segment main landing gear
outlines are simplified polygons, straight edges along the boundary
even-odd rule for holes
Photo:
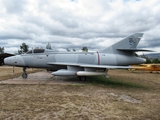
[[[26,72],[26,67],[23,67],[23,72],[22,76],[23,78],[27,78],[28,76],[28,74]]]
[[[86,81],[86,76],[79,76],[79,79],[82,81]]]

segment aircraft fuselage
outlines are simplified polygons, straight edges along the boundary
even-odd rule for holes
[[[66,66],[60,65],[51,65],[47,63],[51,62],[57,62],[77,64],[82,64],[101,65],[120,65],[122,66],[136,64],[141,64],[145,62],[145,59],[133,56],[133,55],[128,56],[120,54],[112,54],[93,52],[54,52],[50,53],[35,53],[18,55],[11,57],[5,59],[5,64],[13,66],[25,67],[38,68],[53,68],[56,70],[62,68],[66,68]]]

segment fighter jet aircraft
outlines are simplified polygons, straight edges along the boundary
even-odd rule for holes
[[[143,33],[136,33],[126,38],[99,52],[60,52],[44,49],[36,49],[28,51],[26,54],[18,55],[11,57],[5,58],[4,62],[5,62],[6,65],[14,66],[23,67],[23,72],[22,76],[23,78],[27,78],[26,68],[46,68],[44,69],[50,68],[55,70],[57,70],[51,73],[51,74],[55,76],[78,76],[81,80],[85,80],[87,75],[88,76],[101,75],[106,75],[107,77],[107,73],[108,69],[113,68],[130,68],[129,64],[130,65],[133,65],[145,63],[146,61],[145,59],[141,58],[135,56],[135,52],[140,51],[150,51],[148,50],[147,50],[136,48],[140,40],[143,35]]]

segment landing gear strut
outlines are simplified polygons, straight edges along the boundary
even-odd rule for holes
[[[26,67],[23,67],[23,72],[22,76],[23,78],[27,78],[28,76],[28,74],[26,72]]]

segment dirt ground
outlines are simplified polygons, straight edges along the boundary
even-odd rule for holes
[[[80,81],[75,77],[55,77],[51,76],[47,71],[42,71],[35,73],[30,73],[27,79],[24,80],[20,77],[15,78],[3,81],[0,81],[0,120],[15,120],[20,119],[25,120],[29,119],[36,120],[48,120],[52,119],[61,120],[78,120],[76,119],[85,120],[117,120],[126,120],[130,119],[137,120],[160,120],[160,73],[155,73],[141,72],[137,71],[135,72],[131,72],[127,70],[109,70],[109,77],[107,84],[96,83],[95,85],[92,81],[92,78],[88,78],[88,80],[84,82]],[[0,70],[0,80],[2,80],[1,76],[5,70]],[[13,75],[8,72],[8,76]]]

